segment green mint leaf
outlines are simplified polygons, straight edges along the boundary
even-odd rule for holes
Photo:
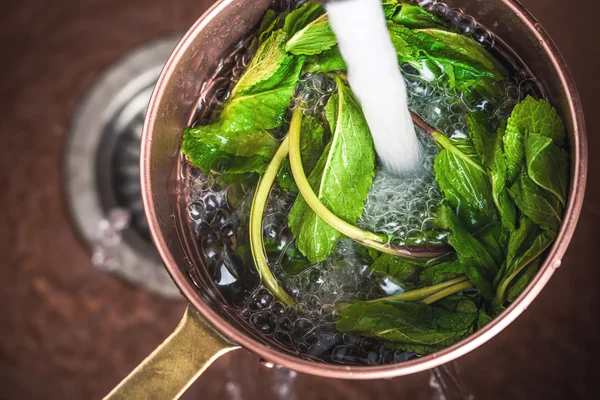
[[[306,202],[303,197],[299,194],[288,216],[288,225],[294,236],[298,247],[302,253],[311,261],[316,263],[324,260],[331,254],[339,241],[342,237],[341,233],[317,216]],[[321,179],[324,175],[329,154],[331,150],[331,142],[325,148],[323,153],[312,172],[308,177],[308,182],[322,202],[324,194],[321,190],[323,183]]]
[[[515,267],[522,263],[524,255],[528,253],[528,252],[543,232],[533,221],[525,216],[522,216],[519,223],[519,228],[511,234],[508,249],[506,261],[507,267],[504,272],[505,276],[514,273]],[[529,262],[534,258],[525,261]]]
[[[500,129],[497,133],[492,133],[492,129],[488,126],[487,122],[482,119],[482,114],[478,114],[469,112],[467,116],[467,123],[469,136],[478,156],[482,163],[486,168],[491,186],[491,194],[503,225],[510,231],[515,230],[516,218],[516,207],[510,196],[506,187],[506,163],[503,148],[503,143],[502,138],[504,134],[504,130]]]
[[[464,222],[473,221],[480,221],[482,216],[489,218],[495,218],[494,201],[486,172],[480,164],[472,144],[467,140],[450,140],[438,134],[436,140],[443,148],[434,161],[434,169],[439,187],[452,206],[460,210],[461,218]]]
[[[507,179],[509,183],[513,183],[517,179],[522,168],[523,162],[525,158],[525,137],[530,133],[537,134],[552,139],[555,146],[564,147],[565,131],[564,125],[557,112],[549,103],[544,100],[537,100],[528,95],[527,98],[515,106],[508,121],[504,141],[508,173]]]
[[[398,350],[406,352],[410,352],[422,355],[432,354],[442,350],[448,346],[423,345],[412,344],[389,342],[384,342],[387,347],[394,350]]]
[[[397,2],[393,1],[389,2],[383,2],[382,5],[384,12],[384,13],[386,20],[391,20],[393,17],[398,11],[401,6],[402,5]]]
[[[555,145],[551,138],[531,132],[525,137],[525,147],[527,171],[530,178],[537,184],[557,196],[563,206],[566,205],[566,201],[568,188],[568,153],[563,149]]]
[[[327,73],[335,71],[347,71],[347,65],[340,52],[338,46],[335,46],[330,49],[326,50],[319,54],[309,57],[306,64],[305,69],[306,72],[314,72]]]
[[[498,282],[498,292],[494,304],[499,306],[505,302],[505,298],[510,291],[509,288],[525,268],[529,266],[532,262],[540,257],[545,250],[549,247],[553,240],[553,236],[541,230],[539,226],[526,216],[522,216],[520,222],[519,228],[512,233],[509,242],[505,268],[499,274],[495,281]],[[517,288],[511,294],[520,293]]]
[[[510,195],[521,212],[553,237],[557,235],[561,222],[562,209],[559,199],[550,192],[540,187],[528,176],[526,172],[522,172],[515,183],[509,188]]]
[[[387,254],[383,254],[374,261],[370,268],[374,274],[386,276],[405,290],[413,289],[415,286],[414,282],[418,277],[420,272],[424,267],[427,260],[410,260]]]
[[[491,322],[493,318],[488,314],[487,313],[484,308],[480,308],[478,312],[477,325],[477,330],[479,330],[486,326],[489,322]]]
[[[508,244],[509,238],[509,234],[508,232],[499,221],[492,220],[488,220],[486,225],[473,232],[473,235],[483,244],[498,266],[502,265],[506,257],[506,247]]]
[[[447,309],[447,310],[456,311],[473,314],[476,314],[478,311],[477,307],[473,301],[473,300],[468,297],[457,294],[445,298],[435,303],[435,306]]]
[[[431,266],[427,265],[421,271],[418,278],[419,286],[431,286],[451,280],[458,277],[458,276],[466,274],[465,267],[456,259],[443,262]]]
[[[444,205],[439,208],[437,220],[441,227],[450,231],[450,237],[449,242],[455,250],[458,259],[465,268],[467,276],[477,287],[482,295],[487,299],[492,299],[494,295],[492,283],[498,269],[497,263],[484,244],[482,243],[466,229],[461,220],[450,207]]]
[[[301,142],[301,153],[302,161],[305,173],[309,176],[323,152],[325,146],[324,139],[324,125],[320,117],[310,116],[305,116],[302,121]],[[277,176],[278,185],[283,189],[288,191],[297,192],[298,190],[293,177],[289,161],[286,157]]]
[[[510,195],[506,186],[507,176],[507,167],[503,144],[503,140],[505,132],[503,129],[499,129],[494,142],[490,161],[488,166],[494,201],[501,217],[502,224],[510,231],[514,231],[516,228],[517,213],[516,206]]]
[[[256,34],[255,38],[258,39],[258,44],[260,45],[271,36],[270,35],[277,29],[278,13],[272,9],[268,9],[262,19]]]
[[[331,48],[337,44],[337,39],[328,21],[327,15],[324,14],[299,31],[292,37],[288,41],[285,48],[287,52],[296,55],[312,55],[322,53],[322,52]]]
[[[308,179],[319,200],[332,212],[349,223],[355,224],[362,213],[364,202],[371,187],[375,170],[375,154],[370,130],[360,107],[349,88],[340,82],[337,93],[332,95],[326,107],[326,116],[332,131],[332,137]],[[312,263],[320,262],[329,256],[342,235],[318,217],[300,195],[288,215],[289,226],[296,239],[297,247]]]
[[[496,135],[491,133],[490,129],[482,119],[481,114],[477,114],[472,112],[468,112],[467,117],[467,124],[468,134],[473,146],[483,165],[487,166],[491,163],[493,156],[494,144]]]
[[[401,25],[389,22],[388,26],[400,63],[408,63],[423,73],[430,74],[436,71],[431,71],[431,66],[435,65],[442,70],[445,75],[450,87],[455,87],[463,89],[478,83],[483,78],[488,78],[498,81],[503,80],[507,75],[506,71],[490,53],[471,38],[459,34],[437,29],[417,29],[413,30]]]
[[[205,172],[215,171],[230,175],[251,172],[261,172],[266,166],[276,150],[277,142],[267,131],[282,126],[296,84],[304,63],[304,59],[287,56],[282,49],[281,34],[276,33],[262,46],[260,62],[265,68],[256,68],[247,71],[234,90],[232,97],[228,100],[216,121],[212,124],[187,129],[184,136],[182,150],[192,163]],[[273,73],[275,63],[266,61],[278,58],[282,53],[289,62],[282,62]],[[255,65],[254,59],[251,65]]]
[[[304,28],[310,23],[325,13],[321,5],[312,1],[308,1],[307,3],[289,13],[286,17],[283,29],[287,36],[291,38],[298,32]]]
[[[529,285],[536,275],[539,269],[541,262],[539,258],[532,262],[520,272],[516,279],[507,291],[506,300],[511,303],[515,301],[525,289]]]
[[[281,29],[267,39],[258,49],[243,75],[238,82],[233,91],[233,95],[270,90],[280,85],[297,60],[286,53],[284,48],[287,36]]]
[[[480,112],[486,113],[488,118],[493,116],[488,114],[490,111],[495,110],[502,105],[504,101],[506,86],[505,81],[500,81],[490,78],[484,78],[473,80],[468,76],[465,76],[464,79],[466,83],[462,90],[461,96],[464,103],[472,105]],[[459,74],[459,82],[463,79]]]
[[[207,174],[212,171],[230,175],[240,174],[248,172],[255,172],[259,173],[263,171],[276,149],[276,143],[266,131],[255,131],[243,132],[244,137],[254,137],[258,140],[252,142],[257,144],[245,149],[246,153],[253,151],[257,154],[250,156],[239,156],[225,151],[219,150],[220,146],[214,146],[206,142],[205,139],[214,137],[210,131],[197,128],[187,128],[184,134],[182,149],[183,153],[187,156],[191,163]],[[258,145],[263,142],[263,146]]]
[[[409,351],[417,350],[416,346],[432,346],[436,349],[452,345],[465,337],[472,332],[477,316],[477,312],[468,312],[427,305],[419,303],[401,302],[389,302],[363,303],[358,302],[351,305],[343,311],[336,325],[337,330],[343,333],[350,333],[380,339],[393,344],[397,348]],[[460,309],[472,309],[461,304]],[[423,351],[424,347],[419,347],[418,351]]]
[[[446,27],[446,24],[437,17],[417,5],[408,4],[384,3],[384,11],[387,18],[395,23],[400,24],[412,29],[435,28]]]

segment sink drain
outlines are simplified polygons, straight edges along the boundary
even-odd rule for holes
[[[107,70],[86,95],[73,119],[66,156],[65,186],[70,210],[75,226],[92,251],[93,262],[130,283],[169,298],[181,298],[180,293],[163,266],[152,242],[144,212],[141,194],[139,161],[141,136],[145,111],[162,67],[180,38],[172,37],[157,40],[134,50]]]

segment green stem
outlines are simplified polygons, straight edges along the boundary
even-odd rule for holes
[[[303,166],[301,158],[300,142],[301,126],[303,115],[301,110],[294,110],[288,136],[290,140],[289,156],[291,169],[294,177],[295,182],[301,194],[311,209],[324,221],[338,231],[353,240],[382,252],[388,254],[406,258],[433,258],[448,251],[445,248],[438,251],[434,251],[412,252],[404,248],[400,248],[389,245],[386,237],[371,232],[365,231],[343,220],[329,210],[319,199],[308,182]]]
[[[419,116],[415,113],[411,111],[411,116],[414,124],[424,131],[429,136],[440,146],[454,154],[465,161],[470,164],[481,172],[486,174],[485,169],[480,165],[467,156],[461,151],[453,145],[450,139],[440,132],[439,132],[432,127]]]
[[[397,295],[365,301],[368,303],[375,303],[385,301],[420,301],[428,298],[433,295],[437,294],[445,289],[450,288],[458,284],[468,281],[468,277],[462,276],[439,284],[405,292]]]
[[[296,304],[294,300],[282,287],[271,272],[264,246],[263,235],[263,215],[267,199],[282,162],[287,157],[289,150],[289,141],[287,136],[282,142],[270,163],[259,181],[253,200],[250,215],[250,242],[251,250],[254,262],[261,279],[272,295],[286,305],[291,305]]]
[[[421,303],[428,304],[432,304],[447,297],[457,293],[461,292],[474,286],[472,282],[468,281],[464,281],[464,282],[454,285],[438,292],[422,300],[421,299]]]

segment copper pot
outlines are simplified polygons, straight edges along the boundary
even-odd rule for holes
[[[501,315],[484,328],[455,345],[437,353],[402,363],[370,367],[334,365],[314,362],[274,347],[231,312],[209,282],[194,273],[196,265],[201,266],[197,245],[188,220],[181,176],[183,163],[180,147],[184,128],[191,123],[201,90],[201,83],[210,73],[217,59],[232,45],[248,33],[258,23],[272,0],[220,0],[197,21],[180,42],[168,61],[157,83],[147,113],[142,142],[141,160],[143,199],[153,239],[166,267],[190,305],[180,326],[164,343],[107,397],[114,398],[177,398],[210,363],[223,353],[243,346],[268,361],[301,372],[332,378],[361,379],[387,378],[415,373],[449,362],[471,351],[491,339],[520,315],[538,295],[558,267],[572,237],[583,202],[587,168],[587,146],[582,108],[573,80],[563,59],[543,28],[520,4],[512,0],[453,0],[450,6],[459,7],[485,26],[495,26],[494,33],[519,55],[542,85],[547,98],[559,111],[567,127],[571,160],[571,183],[569,201],[560,233],[535,279],[520,297]]]

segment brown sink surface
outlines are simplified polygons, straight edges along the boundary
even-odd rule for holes
[[[70,119],[78,102],[103,69],[140,44],[171,33],[185,31],[213,2],[209,0],[63,0],[25,0],[5,6],[0,16],[2,63],[0,67],[0,211],[0,251],[3,261],[0,272],[0,399],[100,399],[175,328],[186,303],[165,300],[131,287],[91,266],[89,253],[72,229],[63,194],[62,163]],[[599,351],[597,311],[600,307],[600,271],[593,257],[599,254],[597,241],[600,230],[600,189],[597,184],[600,171],[600,141],[596,136],[600,128],[598,63],[600,56],[595,30],[600,9],[597,0],[579,0],[577,8],[559,0],[522,0],[549,32],[565,56],[579,86],[587,117],[590,151],[589,189],[577,232],[559,271],[533,305],[512,325],[492,341],[456,362],[468,389],[479,399],[598,398],[600,387],[592,365]],[[428,385],[429,373],[383,381],[359,382],[336,381],[301,375],[296,382],[297,398],[305,399],[431,399],[436,398]],[[225,372],[232,365],[247,366],[246,398],[272,398],[270,386],[260,387],[255,383],[273,379],[274,372],[262,367],[248,353],[238,352],[218,361],[185,395],[184,399],[225,397]]]

